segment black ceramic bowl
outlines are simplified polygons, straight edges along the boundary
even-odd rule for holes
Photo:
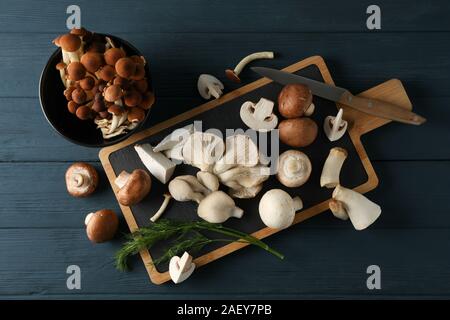
[[[67,101],[63,93],[64,87],[60,78],[59,72],[56,68],[56,64],[62,60],[62,56],[61,49],[58,48],[51,56],[42,72],[40,80],[40,89],[39,94],[41,107],[49,124],[61,135],[68,140],[76,144],[88,147],[105,147],[123,141],[137,131],[148,118],[150,110],[146,111],[145,119],[134,129],[125,134],[114,137],[110,139],[103,139],[101,131],[97,129],[93,120],[82,121],[68,111],[67,106]],[[127,56],[136,55],[142,55],[138,50],[125,40],[109,35],[101,35],[110,37],[116,46],[121,47],[126,51]],[[146,77],[148,80],[149,90],[152,90],[150,72],[149,73],[148,62],[145,67]]]

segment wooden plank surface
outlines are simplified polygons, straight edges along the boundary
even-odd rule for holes
[[[450,282],[448,254],[449,214],[450,128],[448,124],[450,97],[448,87],[450,70],[449,59],[450,3],[444,0],[422,1],[377,1],[382,9],[382,30],[371,32],[365,28],[365,3],[355,0],[343,3],[329,0],[306,1],[162,1],[109,1],[110,7],[106,10],[104,1],[77,1],[82,9],[82,18],[87,27],[117,34],[129,40],[150,57],[159,100],[148,127],[201,103],[194,86],[199,73],[213,73],[223,79],[223,69],[233,65],[244,55],[253,51],[272,49],[278,53],[277,60],[254,63],[282,68],[306,56],[320,54],[324,56],[337,84],[347,87],[356,93],[396,76],[402,80],[417,111],[429,119],[422,128],[391,124],[362,138],[380,178],[380,187],[369,195],[383,206],[382,218],[372,228],[363,233],[354,232],[350,226],[325,215],[317,217],[286,235],[271,239],[270,245],[280,248],[293,259],[282,263],[255,249],[248,248],[204,269],[206,273],[193,275],[199,278],[179,286],[150,286],[141,262],[136,260],[134,272],[126,274],[115,272],[108,259],[119,246],[119,242],[93,247],[86,240],[81,226],[85,212],[101,206],[117,209],[111,191],[104,182],[95,198],[76,201],[65,194],[62,178],[69,163],[76,160],[96,161],[98,150],[72,146],[50,130],[40,112],[37,96],[40,71],[52,50],[51,39],[64,28],[66,3],[59,1],[4,0],[0,2],[0,111],[0,198],[3,204],[0,210],[0,298],[177,298],[181,299],[223,297],[246,298],[374,298],[449,297]],[[72,263],[83,264],[83,291],[75,293],[65,289],[65,268]],[[364,267],[379,262],[383,271],[383,290],[371,293],[364,287],[366,276]],[[238,289],[234,285],[236,272],[249,272]],[[243,72],[244,83],[255,80],[256,76],[247,70]],[[236,87],[225,81],[228,91]],[[217,293],[218,284],[224,288],[223,293]],[[120,20],[121,24],[111,24],[112,19]]]

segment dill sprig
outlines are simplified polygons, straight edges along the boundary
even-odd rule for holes
[[[126,236],[127,240],[121,249],[116,253],[116,267],[123,271],[128,269],[127,261],[130,256],[138,254],[142,250],[150,248],[160,241],[175,237],[168,248],[162,256],[153,261],[154,266],[167,262],[174,256],[182,253],[187,250],[192,253],[201,249],[205,246],[213,242],[231,242],[235,241],[252,244],[261,248],[282,259],[285,257],[282,254],[271,248],[264,242],[246,233],[217,224],[213,224],[205,221],[191,221],[187,222],[161,219],[156,222],[146,227],[141,228],[134,232]],[[201,231],[207,231],[221,234],[229,237],[232,239],[210,239],[201,233]]]

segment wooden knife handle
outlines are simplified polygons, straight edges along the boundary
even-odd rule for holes
[[[374,116],[388,119],[408,124],[419,125],[425,122],[427,120],[425,118],[410,111],[393,104],[386,102],[374,99],[361,97],[352,95],[350,92],[346,92],[340,97],[339,103],[341,103],[357,110]]]

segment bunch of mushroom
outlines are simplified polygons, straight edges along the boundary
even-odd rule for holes
[[[67,109],[81,120],[94,119],[104,138],[108,139],[126,132],[132,129],[145,118],[145,112],[150,108],[154,101],[154,96],[149,90],[145,70],[146,60],[140,56],[132,56],[128,57],[124,49],[116,47],[111,39],[82,29],[72,29],[70,33],[59,36],[54,40],[54,44],[61,48],[63,60],[56,67],[60,73],[61,79],[65,87],[64,94],[68,102]]]

